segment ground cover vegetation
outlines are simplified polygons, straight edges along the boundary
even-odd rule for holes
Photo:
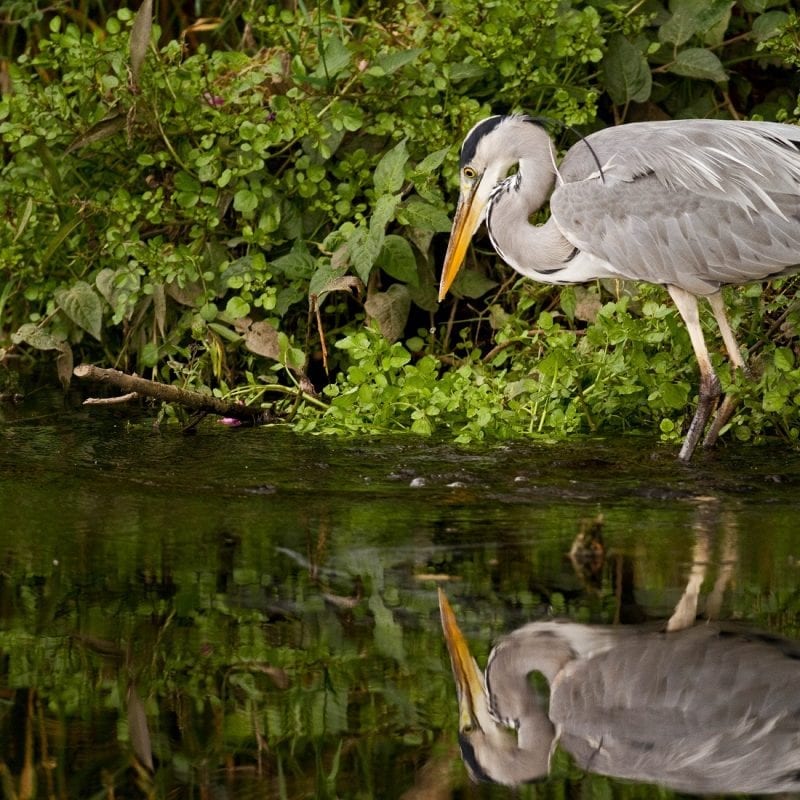
[[[553,120],[562,149],[595,127],[642,119],[703,116],[797,120],[800,25],[791,3],[766,0],[641,2],[542,0],[475,4],[464,0],[413,2],[160,3],[126,8],[85,0],[72,3],[3,3],[0,121],[3,161],[0,171],[0,378],[5,385],[42,363],[67,384],[74,363],[90,361],[250,403],[264,400],[302,430],[358,433],[391,430],[449,434],[465,442],[537,434],[660,428],[664,439],[677,439],[695,391],[696,369],[688,337],[662,288],[614,284],[554,288],[520,280],[479,240],[451,298],[438,305],[435,286],[455,200],[460,139],[478,118],[493,112],[523,111]],[[715,348],[723,386],[743,399],[731,426],[740,440],[778,434],[795,442],[800,434],[796,278],[728,291],[733,326],[754,361],[752,380],[731,374]]]

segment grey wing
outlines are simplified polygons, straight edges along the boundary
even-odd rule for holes
[[[679,286],[697,294],[709,294],[725,283],[745,283],[792,271],[800,262],[800,149],[800,128],[774,123],[746,123],[706,120],[628,124],[596,133],[571,148],[560,167],[561,182],[552,195],[550,204],[553,218],[565,237],[582,251],[609,262],[626,278]]]
[[[800,790],[800,663],[795,652],[787,652],[760,638],[734,635],[705,626],[673,634],[647,634],[630,640],[588,662],[576,662],[551,696],[550,715],[560,735],[560,744],[586,769],[605,774],[661,783],[686,792],[760,792]]]

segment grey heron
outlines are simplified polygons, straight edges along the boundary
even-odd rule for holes
[[[571,147],[558,165],[552,140],[542,124],[525,115],[487,117],[472,128],[463,142],[460,159],[460,194],[440,282],[439,299],[443,299],[462,265],[470,239],[484,220],[492,245],[502,259],[521,275],[550,284],[580,283],[600,278],[616,278],[665,285],[688,329],[700,371],[699,402],[678,458],[689,461],[720,397],[720,381],[714,372],[700,324],[697,297],[707,297],[732,365],[747,370],[727,317],[720,289],[725,285],[764,280],[792,273],[800,262],[800,127],[781,123],[716,120],[682,120],[632,123],[596,131]],[[733,401],[722,402],[703,442],[712,446],[733,410]],[[549,201],[550,220],[536,227],[528,219]]]
[[[490,653],[484,676],[472,656],[443,590],[438,590],[442,624],[458,691],[459,737],[463,759],[472,778],[514,786],[547,776],[556,744],[568,752],[580,768],[596,773],[663,785],[678,791],[697,793],[774,793],[800,790],[800,645],[759,633],[734,632],[708,623],[673,632],[630,626],[602,627],[555,621],[531,623],[503,638]],[[528,679],[532,672],[540,672],[550,686],[549,702],[538,696]]]

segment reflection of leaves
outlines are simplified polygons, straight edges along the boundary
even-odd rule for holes
[[[118,643],[109,639],[105,639],[85,634],[74,634],[73,639],[79,643],[90,652],[100,655],[106,658],[111,658],[117,660],[122,659],[124,654]]]
[[[130,741],[137,759],[151,774],[154,768],[153,764],[151,740],[144,705],[133,684],[128,688],[127,705],[128,724]]]
[[[323,736],[340,734],[347,729],[347,693],[327,689],[315,693],[310,704],[310,734],[316,738],[322,738]]]
[[[401,626],[395,621],[392,612],[385,605],[381,597],[376,593],[371,596],[368,604],[375,621],[375,644],[378,652],[401,663],[405,662],[405,651],[403,643],[403,632]]]
[[[234,760],[240,776],[260,763],[278,772],[278,763],[288,764],[285,797],[322,796],[307,789],[318,763],[317,786],[335,773],[339,742],[349,749],[330,796],[350,796],[350,786],[364,775],[377,782],[374,796],[386,796],[379,787],[389,757],[397,754],[400,781],[407,781],[402,764],[426,757],[431,732],[456,730],[456,695],[441,632],[435,621],[436,598],[432,590],[408,584],[409,549],[381,544],[396,533],[399,519],[369,502],[354,505],[317,575],[325,585],[358,577],[365,587],[368,634],[363,610],[331,609],[308,577],[308,550],[278,559],[273,545],[285,542],[285,518],[279,514],[264,514],[264,528],[242,532],[247,569],[227,535],[216,530],[194,533],[196,546],[166,550],[165,575],[138,573],[142,549],[159,550],[159,525],[143,526],[140,537],[124,537],[107,553],[107,575],[100,590],[86,593],[85,576],[52,564],[54,554],[66,558],[62,537],[47,527],[37,542],[38,562],[31,573],[28,551],[14,552],[3,566],[27,599],[11,608],[13,626],[2,633],[2,645],[11,666],[24,669],[36,686],[44,725],[81,733],[74,740],[90,778],[115,757],[121,765],[135,744],[146,753],[146,733],[159,757],[159,787],[173,794],[186,771],[222,770]],[[494,623],[505,611],[499,596],[516,591],[519,618],[535,616],[554,587],[563,583],[559,565],[573,531],[563,526],[563,508],[541,517],[564,534],[544,538],[535,560],[556,566],[542,578],[540,593],[530,591],[531,554],[524,562],[504,560],[499,545],[471,549],[458,555],[464,603],[484,609],[467,621],[473,632],[470,643],[482,665]],[[123,737],[139,714],[142,731],[121,742],[106,725],[98,730],[108,741],[88,740],[85,719],[109,718],[109,693],[85,689],[97,685],[101,674],[106,685],[122,686],[119,727]],[[795,620],[798,601],[787,578],[784,585],[753,591],[753,605]],[[556,594],[553,601],[571,618],[607,614],[606,607],[581,594],[567,600]],[[88,610],[95,633],[110,640],[87,642],[85,635],[54,636],[51,630],[77,628]],[[669,581],[670,547],[652,536],[653,558]],[[123,671],[137,675],[135,707],[127,711]],[[776,558],[790,558],[795,542],[788,531],[776,540]],[[157,590],[163,610],[177,614],[178,626],[153,615],[152,595]],[[130,509],[109,504],[110,524],[121,521]],[[418,548],[417,565],[424,568],[436,552]],[[126,776],[119,773],[115,796],[128,796]],[[114,614],[123,593],[130,603],[130,613]],[[374,547],[364,547],[363,530],[380,539]],[[391,743],[375,757],[369,743],[376,741]],[[220,570],[235,569],[223,589]],[[4,742],[13,741],[14,727],[6,725]],[[178,586],[180,595],[166,596],[165,588]],[[358,748],[364,748],[363,762],[353,761]],[[241,797],[257,794],[239,784]],[[286,458],[298,458],[287,442]],[[413,526],[413,512],[400,513]],[[82,590],[82,605],[71,601]]]
[[[289,676],[284,669],[267,664],[248,662],[242,664],[238,664],[232,669],[247,674],[259,673],[267,675],[272,681],[277,688],[286,690],[290,684]],[[261,694],[253,694],[257,699]]]

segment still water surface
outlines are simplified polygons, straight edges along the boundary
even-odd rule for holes
[[[687,466],[676,464],[674,449],[643,438],[577,440],[559,444],[518,443],[469,449],[407,437],[351,441],[296,436],[279,428],[231,430],[208,421],[192,436],[108,409],[85,410],[53,402],[0,408],[0,789],[8,797],[386,798],[519,797],[519,791],[470,783],[458,756],[456,692],[439,622],[436,586],[445,586],[467,640],[482,666],[494,640],[529,620],[559,617],[590,623],[626,623],[667,619],[685,587],[694,562],[705,570],[704,595],[724,576],[720,617],[800,640],[800,454],[780,444],[755,448],[731,443]],[[560,797],[586,791],[616,796],[664,796],[664,790],[587,774],[559,753],[549,780],[523,788],[522,797]],[[574,540],[594,520],[602,536],[581,570],[568,558]]]

